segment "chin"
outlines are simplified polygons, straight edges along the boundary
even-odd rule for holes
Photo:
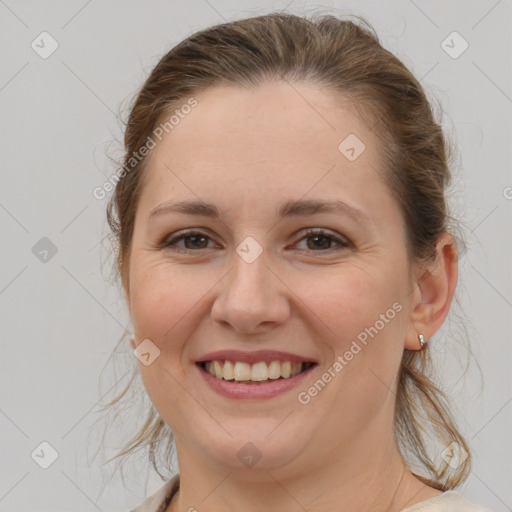
[[[269,422],[265,419],[264,428],[256,428],[253,421],[249,428],[246,423],[239,428],[240,433],[236,434],[227,424],[226,428],[233,436],[226,435],[216,439],[211,439],[205,446],[203,439],[201,449],[203,453],[207,453],[214,464],[226,467],[226,470],[246,473],[248,478],[261,479],[262,475],[256,476],[261,472],[271,472],[289,464],[293,464],[298,457],[304,456],[304,452],[307,442],[301,443],[297,433],[286,430],[281,426],[276,429],[277,424],[273,422],[269,429]],[[268,474],[263,479],[268,479]],[[281,428],[281,432],[277,431]]]

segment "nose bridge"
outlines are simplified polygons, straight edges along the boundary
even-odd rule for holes
[[[233,267],[226,279],[222,281],[220,293],[215,302],[212,309],[212,320],[223,323],[228,322],[235,330],[248,332],[257,328],[262,324],[281,322],[285,320],[288,312],[288,306],[282,289],[283,285],[271,269],[268,253],[253,237],[247,237],[237,246],[233,259]]]
[[[269,269],[268,252],[252,236],[245,239],[236,247],[236,253],[233,259],[233,267],[232,284],[242,291],[248,289],[255,288],[252,292],[259,293],[265,290],[265,285],[267,285]]]
[[[261,308],[270,298],[270,294],[273,287],[269,282],[268,253],[253,237],[248,237],[236,247],[236,251],[233,257],[233,267],[230,278],[228,280],[228,292],[231,298],[235,300],[240,306],[247,310],[251,309],[256,310]]]

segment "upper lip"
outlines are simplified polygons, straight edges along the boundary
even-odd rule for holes
[[[195,361],[197,363],[216,360],[224,360],[244,362],[251,364],[264,361],[268,364],[272,361],[279,361],[284,362],[288,361],[293,362],[306,362],[317,363],[317,361],[311,358],[281,351],[269,350],[248,351],[232,350],[221,350],[219,351],[211,352],[204,355]]]

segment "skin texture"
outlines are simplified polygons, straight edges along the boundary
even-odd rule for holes
[[[438,243],[438,260],[429,272],[407,261],[404,220],[397,202],[380,176],[379,140],[343,101],[314,84],[275,82],[249,89],[220,85],[196,96],[198,104],[150,153],[147,178],[137,210],[126,294],[134,330],[133,347],[148,338],[162,351],[149,367],[139,363],[142,378],[154,406],[175,434],[182,486],[167,511],[206,510],[355,511],[397,511],[441,493],[419,482],[404,465],[395,443],[393,418],[397,377],[404,349],[419,350],[418,332],[428,339],[439,329],[448,312],[458,275],[453,239],[447,235]],[[319,364],[298,388],[266,400],[237,400],[221,397],[204,384],[193,362],[205,353],[222,349],[258,350],[270,349],[287,351],[317,360]],[[312,385],[367,327],[372,326],[397,301],[403,307],[306,406],[298,402],[297,394]],[[366,223],[335,213],[320,213],[304,218],[277,219],[276,210],[290,199],[337,199],[352,204],[370,217]],[[199,200],[217,205],[222,219],[167,213],[148,220],[149,212],[164,201]],[[186,255],[159,246],[159,242],[184,229],[192,228],[209,238],[182,239],[173,246],[189,250]],[[367,147],[353,163],[338,150],[339,143],[353,132]],[[249,235],[264,249],[261,255],[250,265],[237,254],[236,247]],[[252,442],[263,456],[251,469],[243,465],[235,454],[248,442]],[[324,228],[330,235],[351,242],[348,248],[328,239],[304,238],[306,228]]]

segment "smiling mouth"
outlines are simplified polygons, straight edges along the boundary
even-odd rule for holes
[[[272,361],[268,364],[262,361],[252,364],[237,361],[237,362],[226,360],[212,360],[195,363],[201,368],[212,376],[220,380],[231,382],[250,384],[262,384],[277,380],[283,380],[291,378],[306,371],[317,364],[313,362]]]

